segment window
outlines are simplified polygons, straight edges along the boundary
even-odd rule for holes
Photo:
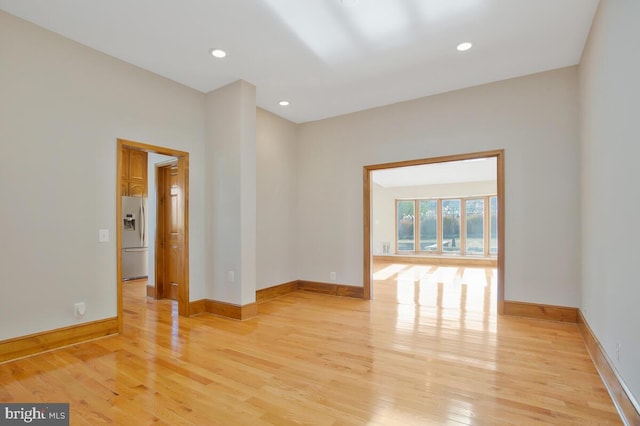
[[[489,230],[490,237],[490,246],[489,253],[492,255],[496,255],[498,246],[497,233],[497,197],[493,196],[494,197],[490,197],[490,221],[490,232]]]
[[[396,252],[401,253],[446,254],[455,254],[469,256],[495,256],[497,252],[497,196],[484,196],[482,197],[396,200],[396,208],[397,220],[396,224],[397,234]]]
[[[466,235],[466,242],[465,253],[468,255],[479,255],[484,254],[485,250],[484,237],[484,230],[485,226],[484,217],[484,199],[469,199],[465,201]]]
[[[437,239],[437,230],[438,216],[437,211],[438,204],[436,200],[418,200],[420,223],[420,251],[434,252],[438,252]]]
[[[461,201],[458,199],[454,199],[450,200],[442,200],[442,236],[441,243],[443,252],[452,253],[460,253],[460,234],[461,212],[460,213]]]
[[[397,201],[397,245],[398,251],[415,251],[415,228],[414,224],[415,214],[415,201],[411,200],[405,200],[401,201]]]

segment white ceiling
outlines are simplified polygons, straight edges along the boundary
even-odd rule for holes
[[[314,120],[579,63],[598,0],[179,0],[0,0],[1,9],[110,55],[206,93],[240,78],[257,86],[257,105],[297,123]],[[218,61],[208,54],[214,46],[228,51],[227,58]],[[471,41],[475,46],[467,52],[457,52],[455,46],[462,41]],[[291,100],[291,106],[284,108],[276,105],[280,99]]]
[[[493,181],[497,181],[497,165],[495,157],[477,159],[456,161],[414,166],[410,166],[387,169],[375,170],[372,174],[372,182],[386,188],[393,187],[397,187],[431,185],[468,182]]]

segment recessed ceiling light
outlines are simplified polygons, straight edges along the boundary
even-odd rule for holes
[[[217,58],[222,58],[226,56],[226,52],[223,50],[215,48],[214,48],[210,50],[211,55]]]
[[[290,104],[290,102],[286,100],[282,100],[277,103],[281,106],[289,106]]]
[[[468,42],[464,42],[457,45],[457,50],[460,51],[465,51],[469,50],[472,46],[472,43]]]

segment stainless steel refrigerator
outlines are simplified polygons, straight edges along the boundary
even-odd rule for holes
[[[122,256],[122,275],[123,280],[129,280],[148,276],[148,256],[146,212],[147,212],[147,199],[142,197],[134,197],[124,196],[122,199]]]

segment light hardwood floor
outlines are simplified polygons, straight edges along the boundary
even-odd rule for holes
[[[259,318],[241,322],[208,315],[179,319],[175,302],[146,300],[144,282],[124,284],[124,335],[104,338],[0,365],[0,402],[71,402],[71,424],[172,425],[296,425],[517,425],[622,424],[585,349],[577,325],[495,316],[495,269],[428,267],[413,265],[376,264],[373,301],[366,301],[298,291],[261,304]]]

